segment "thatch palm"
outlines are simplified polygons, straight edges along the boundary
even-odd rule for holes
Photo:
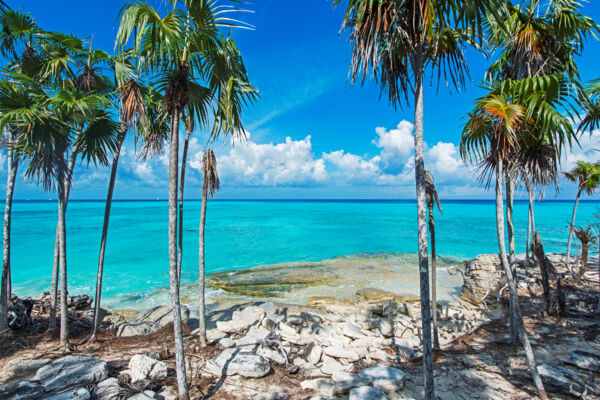
[[[527,117],[525,107],[519,104],[510,103],[502,96],[492,93],[478,101],[475,110],[469,115],[469,119],[464,129],[461,150],[463,157],[471,157],[468,155],[488,156],[488,160],[492,160],[495,166],[496,186],[496,214],[497,236],[499,246],[501,265],[506,276],[509,289],[511,308],[516,317],[518,331],[526,353],[529,368],[541,398],[546,399],[547,397],[537,370],[530,343],[524,325],[518,301],[518,295],[513,273],[506,251],[504,224],[503,180],[504,174],[503,168],[506,158],[516,149],[518,142],[518,131],[519,127]]]
[[[435,230],[434,211],[435,205],[441,215],[442,209],[432,175],[427,168],[425,171],[426,197],[428,212],[429,230],[430,234],[431,248],[431,294],[433,322],[433,346],[435,349],[439,349],[439,338],[437,320],[437,289],[436,248]]]
[[[220,189],[220,183],[217,171],[217,161],[212,149],[207,149],[203,156],[203,175],[202,198],[202,202],[199,227],[199,339],[202,347],[206,347],[206,333],[205,310],[205,228],[207,201],[208,196],[213,197],[215,192]]]
[[[219,6],[213,1],[173,1],[173,9],[164,16],[146,2],[128,3],[123,7],[121,20],[116,43],[118,49],[122,51],[130,40],[133,42],[133,53],[138,63],[138,69],[151,75],[164,95],[163,107],[170,120],[169,177],[169,263],[170,287],[174,321],[174,331],[177,379],[180,399],[189,400],[189,392],[186,380],[185,365],[183,346],[179,292],[178,251],[178,218],[177,207],[179,175],[178,171],[179,129],[180,118],[189,107],[201,109],[201,104],[194,104],[194,78],[211,76],[213,65],[210,55],[218,46],[220,35],[218,26],[233,26],[235,21],[224,17],[224,13],[233,10],[225,6]],[[199,111],[196,116],[203,115]]]
[[[578,188],[573,210],[571,222],[569,226],[569,232],[566,256],[569,262],[572,239],[574,233],[576,214],[581,194],[585,193],[589,195],[593,194],[600,186],[600,163],[592,163],[581,161],[580,160],[570,172],[563,172],[564,176],[569,180],[578,184]]]
[[[39,30],[34,21],[28,16],[3,7],[0,2],[0,53],[10,61],[9,65],[16,69],[25,69],[24,66],[32,64],[33,58],[34,36]],[[5,133],[4,141],[8,146],[8,152],[7,179],[3,231],[3,260],[0,284],[0,330],[7,328],[7,310],[11,295],[11,266],[10,262],[12,202],[19,161],[19,155],[12,147],[16,139],[15,126],[1,124],[0,130]],[[3,88],[2,95],[2,108],[8,112],[17,110],[23,104],[21,95],[7,82],[7,87]]]
[[[113,195],[117,172],[120,153],[123,144],[127,133],[129,129],[135,130],[136,124],[138,120],[143,119],[145,109],[139,82],[133,78],[130,78],[118,85],[118,97],[120,124],[115,150],[113,156],[104,216],[98,265],[94,310],[93,325],[91,339],[94,341],[99,323],[103,273],[106,244]]]
[[[410,91],[414,95],[415,149],[415,166],[418,224],[418,248],[420,279],[421,313],[423,328],[423,357],[425,389],[425,398],[430,399],[435,398],[434,387],[431,333],[426,211],[424,170],[423,111],[423,81],[426,68],[430,67],[438,78],[454,86],[463,86],[468,70],[462,51],[468,36],[471,43],[478,42],[483,25],[486,12],[494,9],[495,0],[461,0],[452,2],[432,0],[403,1],[383,0],[348,0],[343,26],[351,31],[350,39],[353,43],[353,57],[351,67],[351,77],[355,81],[362,75],[363,81],[371,71],[380,82],[383,91],[387,92],[390,102],[396,106],[403,100],[408,100]],[[342,0],[336,0],[334,4],[347,3]]]

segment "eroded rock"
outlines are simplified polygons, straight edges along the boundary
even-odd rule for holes
[[[130,375],[133,382],[144,380],[164,380],[167,376],[167,367],[166,363],[154,359],[145,355],[136,355],[131,358],[128,366]]]
[[[108,370],[106,362],[95,358],[91,358],[76,356],[67,356],[42,367],[37,372],[35,376],[35,380],[40,382],[46,392],[74,386],[84,386],[102,381],[108,378]]]
[[[259,355],[240,349],[229,348],[225,350],[215,358],[210,360],[206,364],[206,369],[210,372],[216,375],[238,375],[249,378],[259,378],[265,376],[270,372],[271,368],[267,359]]]

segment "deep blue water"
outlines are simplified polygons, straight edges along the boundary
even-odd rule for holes
[[[208,207],[206,234],[207,271],[211,272],[284,262],[311,261],[362,253],[416,253],[416,203],[412,201],[362,200],[279,201],[255,200],[251,201],[210,201]],[[119,293],[146,293],[168,285],[168,240],[167,231],[168,213],[166,201],[117,201],[113,203],[107,248],[103,297],[109,299]],[[12,245],[12,274],[15,291],[23,295],[34,295],[49,289],[53,255],[57,211],[55,202],[39,201],[16,201],[13,206]],[[494,202],[485,200],[443,201],[443,215],[435,214],[438,255],[459,259],[469,258],[481,253],[497,252]],[[104,207],[103,201],[71,201],[67,212],[67,255],[70,293],[92,292],[95,280]],[[566,247],[567,227],[572,211],[572,201],[547,201],[535,203],[536,223],[547,251],[564,251]],[[185,201],[183,281],[190,282],[197,280],[199,201]],[[527,202],[517,201],[515,205],[515,223],[518,253],[524,251],[526,230]],[[599,222],[595,215],[600,212],[600,201],[582,201],[579,206],[577,224]]]

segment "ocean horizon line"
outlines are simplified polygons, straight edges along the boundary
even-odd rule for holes
[[[321,199],[317,198],[313,199],[278,199],[274,198],[256,199],[247,198],[243,199],[208,199],[212,202],[294,202],[317,203],[398,203],[406,204],[409,203],[416,203],[416,199],[329,199],[325,198]],[[481,199],[477,198],[471,199],[465,198],[457,199],[445,199],[441,202],[448,203],[466,203],[470,202],[485,203],[495,203],[495,199]],[[157,198],[153,199],[143,198],[138,199],[113,199],[112,202],[168,202],[167,198]],[[24,203],[48,203],[57,202],[57,199],[14,199],[13,202]],[[545,199],[543,200],[536,200],[535,203],[573,203],[574,199]],[[107,199],[69,199],[69,202],[93,203],[100,202],[104,203]],[[600,203],[600,199],[580,199],[580,202],[591,203]],[[187,202],[198,202],[203,200],[200,198],[183,199]],[[527,203],[528,199],[514,199],[514,203]]]

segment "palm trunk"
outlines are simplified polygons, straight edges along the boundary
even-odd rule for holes
[[[199,318],[199,339],[202,347],[206,347],[206,333],[205,310],[205,222],[207,203],[207,198],[208,186],[206,176],[203,180],[202,197],[202,202],[199,229]]]
[[[580,197],[582,191],[581,187],[577,193],[576,200],[574,206],[571,223],[569,229],[569,233],[567,249],[566,255],[567,259],[567,265],[569,265],[570,252],[571,248],[572,239],[574,228],[576,218],[576,214]]]
[[[60,253],[60,243],[59,222],[57,222],[53,263],[50,304],[49,323],[49,332],[56,332],[57,328],[57,320],[56,316],[58,297],[59,271]],[[66,180],[63,184],[65,185],[65,214],[70,192],[73,172],[78,154],[76,151],[73,151],[70,156]]]
[[[64,170],[64,156],[63,154],[60,167],[59,165],[57,188],[58,188],[58,222],[59,244],[60,285],[60,308],[61,312],[60,327],[60,344],[66,352],[68,349],[68,345],[69,333],[68,329],[67,286],[67,273],[66,250],[66,218],[67,188],[68,184],[65,178],[66,174]]]
[[[172,113],[171,130],[169,172],[169,226],[168,230],[169,236],[169,265],[170,289],[172,306],[175,348],[176,362],[176,370],[179,398],[181,400],[189,400],[189,392],[186,377],[186,372],[183,343],[181,309],[179,290],[177,267],[178,258],[177,255],[177,219],[178,221],[177,210],[178,164],[179,118],[179,113],[177,110]]]
[[[192,125],[189,117],[187,117],[185,126],[186,130],[186,134],[182,158],[179,198],[179,218],[178,225],[179,223],[178,251],[177,270],[178,282],[181,283],[182,252],[183,248],[183,213],[184,191],[185,178],[187,157],[190,137],[192,132]]]
[[[429,278],[428,262],[426,209],[424,169],[423,115],[424,111],[423,94],[423,77],[424,73],[423,50],[423,44],[419,44],[414,56],[415,86],[415,132],[414,136],[415,152],[415,164],[418,228],[418,250],[420,285],[420,297],[422,324],[423,346],[424,392],[426,400],[435,400],[435,396],[432,349],[432,337],[430,307]]]
[[[99,323],[102,286],[103,272],[106,243],[113,195],[116,178],[120,153],[127,131],[127,124],[121,124],[121,129],[117,141],[116,147],[113,158],[106,202],[101,241],[97,274],[97,278],[94,309],[94,313],[93,326],[91,338],[95,339]]]
[[[429,228],[431,243],[431,295],[432,309],[433,331],[433,345],[434,349],[440,349],[437,319],[437,299],[436,288],[437,284],[436,257],[436,249],[435,228],[433,208],[434,206],[433,201],[428,202],[429,223]]]
[[[531,237],[533,230],[534,232],[533,225],[533,207],[534,195],[532,192],[529,180],[525,177],[524,182],[528,195],[529,204],[528,215],[527,237],[526,248],[526,258],[528,261],[530,257],[529,255],[531,243]]]
[[[18,156],[14,152],[9,149],[8,156],[8,171],[6,191],[3,237],[3,259],[2,272],[0,286],[0,331],[8,327],[7,321],[8,305],[11,297],[10,254],[11,224],[11,219],[12,203],[17,172],[19,160]],[[15,140],[11,132],[9,139],[11,143]]]
[[[506,191],[506,209],[507,233],[509,244],[509,251],[508,258],[509,264],[516,283],[516,272],[517,274],[516,265],[515,245],[514,232],[513,215],[514,193],[513,178],[509,172],[505,173]],[[510,322],[510,336],[513,343],[518,343],[518,339],[519,337],[517,328],[517,323],[515,320],[515,314],[512,310],[509,312]],[[510,306],[512,309],[512,304]]]
[[[500,260],[507,279],[509,289],[511,309],[515,316],[515,320],[518,326],[519,335],[525,351],[528,364],[531,374],[539,395],[542,400],[547,400],[547,396],[541,379],[537,370],[533,353],[524,324],[518,300],[518,294],[516,285],[506,251],[504,226],[503,193],[502,187],[503,167],[503,161],[499,158],[496,173],[496,213],[497,235],[500,253]]]

